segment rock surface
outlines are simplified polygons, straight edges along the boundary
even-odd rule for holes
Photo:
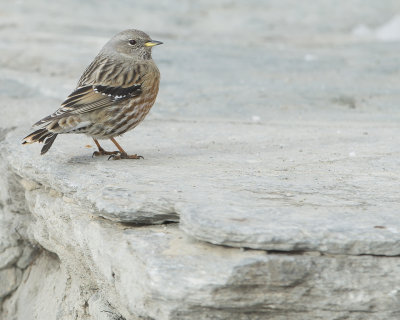
[[[9,269],[4,269],[0,271],[0,297],[5,297],[15,290],[18,286],[21,280],[21,274],[22,276],[21,270],[14,268],[7,268]]]
[[[12,163],[12,169],[18,175],[54,189],[67,201],[77,201],[88,213],[116,221],[140,224],[154,224],[181,219],[181,227],[188,234],[211,243],[256,249],[289,251],[298,250],[316,251],[340,254],[365,254],[394,256],[400,254],[400,222],[398,218],[400,191],[397,187],[400,180],[398,172],[400,146],[396,145],[394,137],[400,135],[400,127],[376,123],[372,126],[357,123],[351,127],[341,123],[301,124],[247,124],[216,122],[211,123],[195,123],[188,133],[186,123],[159,122],[155,125],[145,124],[134,135],[143,145],[139,154],[145,154],[146,160],[136,162],[108,161],[104,158],[91,159],[92,150],[77,149],[80,137],[61,137],[50,154],[45,157],[32,153],[32,148],[21,147],[19,143],[22,131],[15,131],[4,144],[7,163]],[[162,141],[152,144],[153,134],[164,134]],[[274,136],[273,132],[279,132],[279,137]],[[317,139],[320,144],[316,149]]]
[[[117,315],[129,319],[208,319],[210,314],[215,319],[263,319],[267,317],[274,319],[294,318],[307,319],[312,314],[314,319],[323,319],[341,316],[350,319],[362,319],[366,314],[372,319],[390,319],[400,311],[398,304],[399,295],[393,284],[400,280],[397,275],[399,263],[396,258],[386,257],[336,255],[322,255],[318,252],[295,253],[290,255],[270,253],[260,250],[244,250],[216,246],[200,242],[188,237],[174,225],[134,227],[96,218],[87,213],[86,209],[73,202],[66,202],[53,191],[40,188],[26,192],[27,203],[36,221],[30,226],[36,240],[47,250],[57,255],[42,254],[24,275],[24,283],[3,305],[5,318],[15,315],[22,319],[30,313],[41,319],[53,319],[56,312],[61,320],[76,317],[80,319],[98,319],[98,313],[106,319],[114,319]],[[51,302],[51,309],[45,311],[44,301]],[[392,274],[391,281],[387,281],[387,274]]]
[[[0,96],[2,108],[0,130],[0,319],[83,320],[178,319],[397,319],[400,314],[400,244],[399,138],[400,6],[398,0],[368,1],[351,0],[345,3],[279,0],[172,2],[151,1],[133,6],[130,2],[82,1],[2,3],[0,29]],[[109,161],[105,158],[91,158],[95,144],[86,136],[60,136],[46,156],[39,156],[40,145],[20,146],[21,138],[30,132],[30,124],[54,111],[73,88],[82,71],[110,35],[130,27],[140,28],[166,44],[153,50],[163,78],[156,105],[144,123],[118,140],[128,151],[143,155],[144,161]]]
[[[6,249],[1,253],[0,254],[0,269],[4,269],[12,265],[17,261],[21,254],[21,250],[22,251],[20,247],[9,247]]]

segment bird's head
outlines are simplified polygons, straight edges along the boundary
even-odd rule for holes
[[[111,55],[117,54],[137,60],[142,60],[151,59],[151,51],[152,47],[157,45],[162,44],[162,42],[151,39],[147,34],[140,30],[130,29],[121,32],[117,34],[103,47],[102,52]]]

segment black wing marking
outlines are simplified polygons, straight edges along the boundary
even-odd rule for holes
[[[93,86],[94,91],[103,94],[101,95],[106,95],[111,98],[114,102],[124,99],[137,96],[141,94],[142,93],[141,88],[141,84],[135,84],[135,85],[128,87],[113,87],[98,85]]]

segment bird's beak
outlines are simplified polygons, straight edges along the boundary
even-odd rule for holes
[[[144,45],[147,47],[152,47],[158,45],[163,44],[163,42],[154,40],[149,40],[151,41],[147,41]]]

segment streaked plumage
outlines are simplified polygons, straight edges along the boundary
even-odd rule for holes
[[[58,134],[71,133],[83,133],[92,137],[99,149],[94,155],[107,154],[114,155],[114,159],[127,158],[139,158],[135,155],[128,156],[113,138],[122,134],[136,127],[145,117],[154,103],[159,89],[160,74],[158,69],[151,57],[151,47],[162,42],[151,40],[148,35],[138,30],[126,30],[114,36],[103,48],[94,60],[87,68],[81,77],[75,90],[70,94],[57,111],[34,124],[43,127],[24,138],[23,144],[37,142],[45,142],[40,154],[47,153]],[[111,139],[117,146],[120,152],[106,152],[100,146],[97,139]]]

